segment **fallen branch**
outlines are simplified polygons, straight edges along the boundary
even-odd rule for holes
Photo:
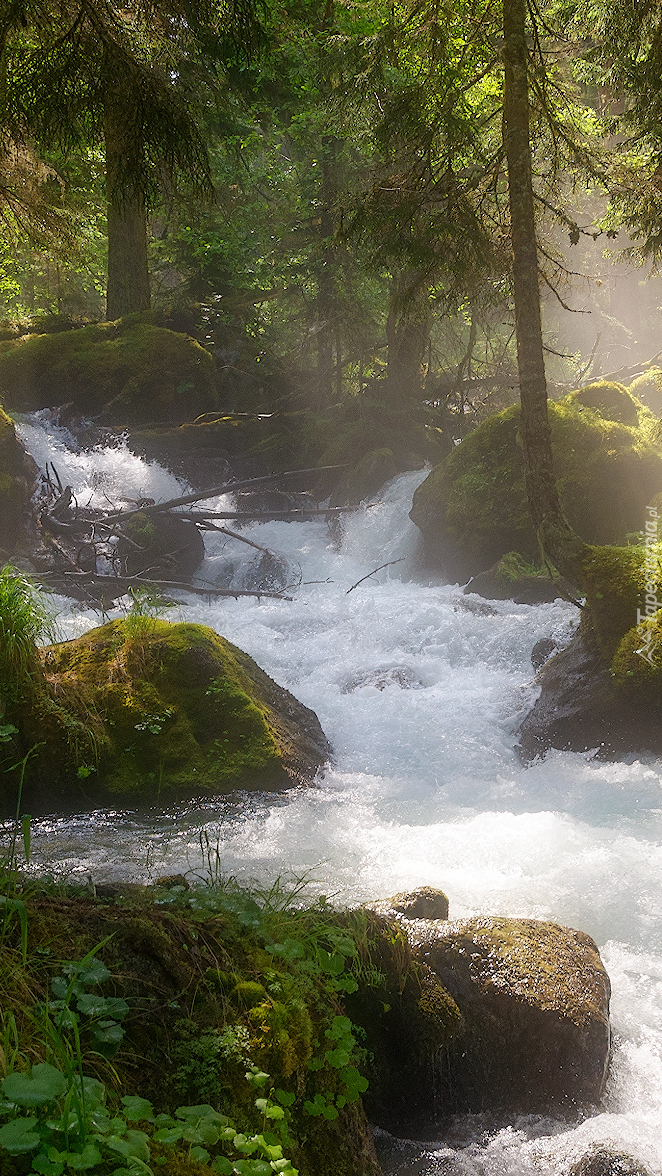
[[[289,601],[293,598],[276,592],[227,589],[210,586],[206,587],[195,586],[185,582],[159,580],[137,576],[127,577],[104,576],[94,573],[58,571],[41,573],[36,577],[50,586],[59,582],[83,587],[88,586],[100,588],[113,587],[113,595],[105,599],[114,599],[125,594],[132,588],[156,588],[183,591],[204,596],[237,597],[266,597]]]
[[[227,493],[234,493],[239,490],[266,484],[289,477],[306,474],[319,473],[329,470],[346,468],[348,462],[335,465],[307,468],[233,482],[210,488],[161,503],[142,506],[130,511],[122,511],[104,516],[106,522],[126,519],[138,513],[148,514],[164,512],[179,506],[183,506]]]
[[[241,521],[249,521],[289,519],[304,518],[308,516],[332,516],[361,509],[361,504],[351,506],[339,507],[326,507],[294,508],[290,510],[253,512],[245,511],[229,511],[225,512],[197,511],[186,512],[178,511],[176,517],[198,522],[207,519],[221,519]],[[379,505],[379,503],[369,503],[364,505],[365,509]]]
[[[203,529],[223,534],[246,544],[270,556],[271,558],[276,559],[282,563],[286,562],[282,558],[277,556],[267,548],[256,543],[242,535],[223,527],[220,527],[210,522],[206,522]]]
[[[400,557],[400,558],[386,563],[376,568],[358,581],[347,590],[346,594],[350,593],[363,582],[375,574],[379,571],[404,561],[405,557]]]

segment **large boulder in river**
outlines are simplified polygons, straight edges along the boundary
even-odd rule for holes
[[[30,514],[29,507],[37,470],[36,465],[26,453],[16,435],[13,423],[0,406],[0,564],[5,563],[9,555],[26,548]]]
[[[407,931],[414,958],[432,970],[453,998],[462,1015],[465,1030],[449,1044],[447,1067],[441,1076],[443,1100],[453,1109],[467,1111],[500,1110],[526,1114],[579,1109],[596,1103],[602,1094],[610,1050],[609,1007],[610,985],[595,943],[585,934],[556,924],[529,919],[482,917],[462,921],[410,923]]]
[[[215,364],[211,355],[189,336],[160,327],[145,314],[53,334],[30,335],[0,343],[0,381],[7,406],[24,412],[67,403],[72,414],[120,421],[124,425],[159,421],[180,423],[189,417],[215,408]]]
[[[621,386],[602,383],[548,404],[557,482],[563,509],[571,525],[586,542],[594,544],[621,543],[629,533],[640,531],[646,517],[645,508],[662,488],[662,457],[656,433],[659,422]],[[423,533],[427,562],[460,584],[495,564],[505,553],[516,551],[531,561],[539,558],[538,542],[530,519],[524,483],[523,458],[518,434],[520,408],[516,405],[486,420],[431,471],[414,496],[411,518]]]
[[[140,615],[106,624],[75,639],[46,647],[41,653],[45,681],[26,705],[17,704],[8,712],[26,747],[39,744],[31,780],[36,799],[30,805],[51,811],[58,807],[112,798],[133,804],[167,803],[177,798],[228,793],[235,789],[283,788],[312,779],[331,751],[315,714],[267,676],[248,655],[205,626],[165,621]]]

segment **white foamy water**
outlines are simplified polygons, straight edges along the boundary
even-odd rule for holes
[[[297,587],[292,602],[251,598],[207,603],[205,598],[182,596],[180,617],[210,625],[251,654],[266,671],[317,713],[335,751],[335,761],[314,788],[189,803],[148,816],[119,810],[35,822],[32,851],[42,868],[100,880],[131,876],[143,880],[182,870],[205,875],[208,852],[227,875],[271,881],[278,875],[309,873],[313,890],[353,903],[423,884],[441,887],[449,895],[452,917],[488,913],[553,919],[589,932],[599,944],[613,984],[614,1059],[602,1112],[578,1125],[528,1118],[498,1129],[478,1117],[465,1117],[441,1143],[392,1142],[384,1167],[390,1176],[566,1176],[573,1162],[594,1142],[621,1148],[647,1164],[651,1176],[662,1173],[662,762],[655,760],[599,764],[586,755],[556,752],[525,769],[514,751],[514,726],[534,697],[530,648],[543,635],[566,639],[576,621],[575,610],[563,603],[531,607],[495,601],[493,614],[454,587],[431,586],[410,580],[417,534],[407,515],[421,472],[400,477],[385,490],[382,506],[347,517],[338,536],[324,522],[255,524],[244,533],[285,558]],[[69,454],[64,432],[50,438],[38,423],[21,430],[40,463],[52,459],[83,501],[100,490],[93,482],[101,470],[111,498],[172,497],[180,491],[174,478],[121,449]],[[231,540],[213,536],[199,578],[212,581],[230,560],[240,576],[255,553]],[[99,615],[59,598],[60,624],[67,637],[99,623]],[[379,564],[405,557],[348,593],[350,587]]]

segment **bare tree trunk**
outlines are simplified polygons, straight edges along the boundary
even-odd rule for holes
[[[388,360],[387,373],[390,396],[398,403],[417,402],[421,398],[423,375],[423,363],[430,338],[432,323],[427,287],[417,287],[415,270],[392,275],[387,326]]]
[[[139,192],[127,190],[122,183],[125,155],[131,148],[128,140],[129,132],[126,125],[118,122],[114,105],[106,110],[105,129],[108,248],[107,319],[111,321],[130,313],[150,309],[150,293],[147,254],[147,219],[144,196]]]
[[[504,135],[507,159],[513,259],[515,318],[521,405],[520,433],[523,447],[526,486],[530,512],[544,552],[566,578],[581,586],[585,545],[568,524],[562,513],[554,475],[542,336],[536,233],[535,229],[529,121],[528,52],[526,37],[526,0],[503,0],[505,81],[504,96]]]

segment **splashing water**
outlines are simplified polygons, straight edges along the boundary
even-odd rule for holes
[[[150,815],[111,810],[35,821],[32,852],[39,868],[102,880],[131,876],[141,881],[184,870],[203,875],[218,862],[224,873],[248,880],[309,872],[312,889],[345,902],[359,902],[427,883],[448,893],[453,917],[487,913],[548,918],[585,930],[597,940],[613,984],[614,1059],[603,1108],[579,1125],[531,1117],[500,1127],[477,1115],[459,1118],[441,1142],[398,1141],[381,1134],[387,1176],[566,1176],[572,1164],[593,1142],[622,1149],[647,1164],[651,1176],[662,1173],[662,910],[662,763],[652,758],[605,764],[580,754],[551,752],[544,761],[524,769],[514,751],[516,724],[535,697],[529,651],[541,636],[567,640],[576,621],[573,608],[563,603],[531,607],[464,597],[457,588],[413,582],[417,531],[407,518],[412,495],[424,472],[396,478],[377,507],[345,517],[340,535],[321,521],[254,524],[243,533],[285,559],[296,587],[293,602],[249,599],[211,603],[182,593],[180,617],[209,625],[251,654],[266,671],[316,712],[334,748],[335,760],[314,789],[193,801]],[[142,462],[125,447],[74,453],[63,430],[54,431],[38,420],[21,426],[22,436],[42,467],[51,459],[82,501],[104,506],[108,499],[177,496],[181,484],[159,467]],[[233,540],[210,536],[199,582],[243,574],[253,554]],[[62,635],[71,637],[100,622],[98,615],[59,597]],[[395,560],[400,562],[348,590],[376,566]]]

